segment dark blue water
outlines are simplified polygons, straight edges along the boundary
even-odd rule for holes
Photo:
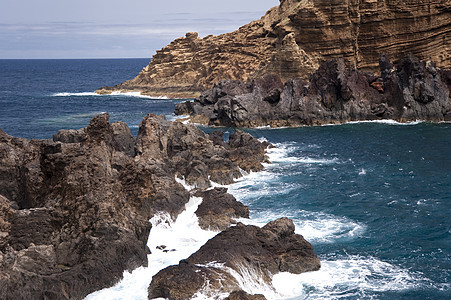
[[[313,244],[322,262],[320,271],[293,277],[274,277],[274,284],[294,299],[342,299],[451,299],[450,281],[451,275],[451,124],[416,123],[405,125],[388,123],[365,123],[291,129],[260,129],[247,131],[260,138],[265,138],[279,147],[269,153],[273,163],[262,172],[251,174],[230,187],[231,193],[251,207],[251,223],[262,224],[277,217],[288,216],[294,220],[297,231]],[[80,128],[88,125],[90,118],[101,112],[109,112],[113,121],[126,121],[135,133],[143,116],[151,112],[171,117],[174,106],[180,100],[160,100],[122,95],[97,96],[91,93],[101,86],[116,84],[133,77],[148,63],[148,59],[125,59],[121,60],[0,60],[0,128],[12,135],[30,138],[49,138],[61,128]]]
[[[49,138],[60,129],[80,128],[85,127],[93,116],[103,112],[109,112],[111,121],[123,121],[128,123],[134,133],[136,133],[138,125],[143,116],[151,111],[157,114],[171,113],[174,105],[174,100],[156,101],[150,98],[119,95],[111,96],[98,96],[93,93],[98,87],[115,85],[136,76],[142,68],[148,64],[149,59],[107,59],[103,60],[0,60],[0,128],[11,135],[29,138]]]

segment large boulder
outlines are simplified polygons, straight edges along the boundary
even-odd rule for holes
[[[320,262],[313,249],[312,245],[306,241],[302,236],[294,233],[295,226],[289,218],[281,218],[269,223],[262,228],[250,225],[237,224],[218,234],[188,258],[177,265],[166,268],[162,270],[154,276],[148,290],[150,299],[161,297],[172,299],[188,299],[199,292],[207,296],[212,296],[219,293],[230,293],[241,290],[238,277],[247,276],[243,272],[257,277],[253,279],[261,281],[267,284],[271,283],[272,275],[281,272],[289,272],[297,274],[318,270],[320,266]]]

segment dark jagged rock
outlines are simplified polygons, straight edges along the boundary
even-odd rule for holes
[[[209,280],[209,287],[214,294],[221,293],[229,289],[233,289],[237,284],[234,278],[230,275],[218,268],[193,264],[183,259],[177,266],[171,266],[164,269],[154,276],[148,290],[148,299],[159,298],[165,298],[171,300],[183,300],[192,298],[198,291],[205,287],[207,283],[206,280]]]
[[[53,141],[58,142],[58,141],[64,143],[80,143],[86,140],[87,137],[86,132],[86,128],[80,128],[82,129],[75,130],[71,129],[67,130],[59,130],[58,133],[53,135]]]
[[[230,153],[246,145],[223,146],[215,144],[204,132],[193,126],[170,122],[161,117],[150,114],[141,122],[136,140],[130,133],[128,126],[123,122],[110,123],[108,113],[93,118],[87,128],[74,131],[61,131],[54,136],[54,140],[27,140],[10,136],[0,130],[0,295],[7,299],[81,299],[91,292],[110,286],[121,278],[124,270],[131,270],[146,264],[148,250],[146,244],[150,228],[149,220],[156,212],[165,211],[175,218],[184,208],[191,194],[175,180],[176,176],[183,177],[190,183],[202,187],[210,187],[209,177],[227,182],[240,175],[241,161]],[[222,159],[220,177],[216,168]],[[251,140],[248,145],[256,147]]]
[[[235,199],[235,197],[227,193],[227,188],[215,188],[213,189],[196,193],[195,196],[202,197],[203,199],[196,212],[195,212],[199,219],[199,225],[202,229],[220,231],[227,229],[232,224],[237,223],[232,219],[237,218],[249,218],[249,208]]]
[[[235,291],[231,293],[230,294],[225,300],[266,300],[266,298],[262,295],[259,294],[255,295],[250,295],[244,291],[242,290],[238,291]]]
[[[331,60],[324,63],[314,72],[308,83],[300,79],[290,79],[283,85],[277,76],[271,75],[261,79],[249,81],[247,84],[237,81],[222,82],[214,85],[212,89],[204,92],[201,97],[192,102],[177,105],[176,110],[191,114],[193,122],[222,126],[248,127],[269,126],[275,127],[313,125],[367,120],[390,119],[402,122],[421,120],[438,122],[451,120],[450,79],[450,71],[436,68],[433,62],[423,62],[410,54],[405,58],[398,61],[394,67],[385,55],[380,58],[381,75],[377,76],[367,72],[361,72],[352,67],[346,67],[344,60]],[[242,91],[241,95],[235,91]],[[235,84],[238,88],[234,89]]]
[[[271,283],[271,275],[280,272],[300,273],[318,270],[320,266],[320,262],[314,252],[312,246],[299,235],[294,233],[294,224],[290,219],[282,218],[269,223],[262,228],[240,223],[220,233],[210,240],[195,253],[175,266],[171,266],[162,270],[153,277],[149,289],[149,298],[165,297],[171,299],[188,299],[199,291],[209,296],[209,291],[228,293],[241,290],[237,280],[231,274],[230,269],[240,274],[241,270],[245,269],[267,283]]]
[[[265,154],[265,149],[272,146],[271,144],[265,141],[261,142],[257,140],[248,133],[239,130],[235,130],[234,134],[230,135],[228,143],[231,149],[231,159],[239,165],[243,170],[247,172],[254,171],[254,172],[263,170],[263,166],[261,162],[269,163],[268,157]]]

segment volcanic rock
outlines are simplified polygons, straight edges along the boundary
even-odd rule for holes
[[[61,131],[54,136],[54,140],[27,140],[10,136],[0,130],[0,295],[6,299],[81,299],[91,292],[110,286],[121,278],[124,270],[132,270],[147,263],[147,241],[151,225],[148,220],[159,211],[167,212],[174,219],[182,212],[191,195],[175,178],[183,177],[191,184],[204,187],[210,187],[209,177],[228,182],[241,175],[242,161],[230,152],[251,145],[256,149],[252,140],[247,144],[221,146],[212,141],[207,134],[191,125],[169,122],[162,117],[149,114],[141,123],[136,140],[130,133],[128,126],[123,122],[110,123],[108,113],[93,118],[87,128],[74,131]],[[221,178],[215,173],[218,160],[225,160],[221,167]],[[229,199],[223,190],[222,198]],[[235,203],[242,211],[246,208]]]
[[[80,143],[86,140],[87,137],[86,132],[86,128],[80,128],[82,129],[74,130],[73,129],[65,130],[63,129],[58,131],[58,133],[53,135],[53,141],[55,142],[70,143]]]
[[[425,62],[410,54],[398,61],[394,66],[385,55],[380,58],[380,76],[357,70],[353,67],[347,67],[343,59],[326,61],[316,70],[308,83],[300,79],[290,79],[284,85],[276,75],[269,75],[261,79],[255,79],[246,83],[238,81],[228,81],[215,84],[212,89],[206,91],[193,102],[180,103],[175,110],[192,116],[191,120],[195,122],[203,121],[210,125],[237,127],[245,127],[270,126],[275,127],[325,124],[367,120],[392,119],[401,122],[423,120],[438,122],[451,120],[450,77],[449,70],[438,69],[432,61]]]
[[[227,188],[215,188],[213,189],[196,193],[195,196],[204,198],[195,213],[199,219],[199,226],[203,229],[207,230],[220,231],[227,229],[230,225],[236,223],[233,218],[249,218],[249,208],[235,199],[235,197],[227,193]]]
[[[236,276],[246,276],[242,273],[244,269],[255,280],[271,283],[271,275],[281,272],[289,272],[297,274],[310,271],[314,271],[320,269],[320,263],[311,244],[304,240],[302,236],[294,233],[295,226],[289,218],[282,218],[269,223],[262,228],[250,225],[244,225],[240,223],[220,233],[210,240],[195,253],[175,266],[171,266],[162,270],[153,277],[149,289],[149,299],[161,297],[172,299],[188,299],[198,292],[208,296],[212,293],[229,293],[241,290]],[[247,274],[246,280],[253,280]]]
[[[291,78],[300,78],[307,81],[320,64],[331,59],[343,58],[345,63],[354,65],[357,69],[374,72],[377,68],[377,60],[383,52],[395,60],[401,59],[407,52],[411,52],[421,59],[435,61],[440,68],[451,68],[450,31],[451,7],[448,0],[428,0],[424,1],[408,0],[399,1],[353,0],[281,0],[280,5],[271,9],[260,19],[243,26],[233,32],[217,36],[209,35],[200,39],[197,33],[187,33],[185,37],[178,38],[156,53],[149,64],[141,71],[137,77],[113,87],[100,88],[97,93],[110,93],[114,91],[139,91],[147,95],[158,96],[164,95],[179,98],[194,98],[217,82],[224,80],[237,80],[246,81],[251,78],[263,77],[269,74],[277,74],[284,82]]]
[[[224,300],[264,300],[267,298],[262,295],[259,294],[255,295],[250,295],[244,291],[242,290],[238,291],[234,291]]]

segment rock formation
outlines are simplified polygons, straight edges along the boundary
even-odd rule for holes
[[[195,212],[199,219],[199,226],[203,229],[207,230],[220,231],[227,229],[232,224],[237,223],[233,220],[236,218],[249,218],[249,208],[235,199],[235,197],[227,193],[227,188],[215,188],[210,190],[197,192],[194,196],[202,197],[203,199],[196,212]]]
[[[175,266],[171,266],[162,270],[153,277],[149,289],[149,299],[162,297],[172,300],[190,299],[194,294],[200,292],[207,296],[212,296],[218,293],[233,293],[229,299],[236,299],[240,293],[243,297],[237,299],[261,299],[261,295],[245,298],[235,274],[240,274],[243,269],[261,283],[270,283],[272,274],[280,272],[289,272],[297,274],[310,271],[314,271],[320,269],[320,263],[311,246],[302,236],[294,233],[295,226],[291,220],[286,218],[282,218],[269,223],[262,228],[250,225],[246,226],[241,223],[227,229],[210,240],[195,253]],[[253,278],[245,278],[250,281]]]
[[[346,62],[354,65],[357,69],[373,71],[377,68],[377,60],[383,52],[395,60],[402,58],[409,51],[421,59],[435,61],[439,67],[451,67],[451,6],[448,0],[428,0],[424,1],[410,0],[397,1],[367,0],[362,1],[350,0],[343,1],[333,0],[281,0],[280,5],[271,9],[260,19],[243,26],[233,32],[217,36],[210,35],[203,38],[198,37],[197,33],[187,33],[185,37],[177,39],[156,53],[149,64],[135,78],[113,87],[100,88],[97,93],[110,93],[114,91],[139,91],[147,95],[183,98],[195,97],[216,82],[224,80],[239,80],[246,81],[250,78],[256,78],[271,74],[279,75],[283,82],[291,78],[308,79],[321,63],[331,59],[343,58]]]
[[[250,168],[238,154],[261,150],[253,161],[253,167],[259,169],[265,160],[264,146],[257,147],[258,141],[241,132],[232,135],[229,144],[217,139],[219,135],[211,135],[215,140],[196,127],[166,120],[162,117],[150,114],[142,120],[136,140],[131,134],[127,124],[120,122],[110,124],[108,114],[102,114],[92,119],[88,127],[80,130],[63,130],[54,136],[54,140],[29,140],[10,136],[0,130],[0,293],[2,299],[81,299],[91,292],[110,286],[121,278],[124,270],[131,270],[147,263],[147,240],[151,226],[149,220],[156,212],[165,211],[175,218],[184,208],[191,194],[175,180],[176,176],[185,178],[186,182],[201,188],[210,187],[210,179],[223,184],[230,183],[241,174],[240,169]],[[242,204],[234,203],[236,214],[226,210],[214,210],[211,199],[205,203],[204,213],[215,215],[231,223],[234,216],[246,216],[246,208]],[[216,193],[225,199],[223,203],[227,205],[233,202],[224,190],[219,189],[204,193]],[[237,139],[246,143],[235,143]],[[205,227],[211,226],[205,221]]]
[[[380,58],[380,76],[357,70],[353,67],[346,67],[344,59],[333,59],[322,64],[313,74],[309,82],[299,79],[290,79],[284,84],[277,75],[269,75],[263,78],[250,80],[246,83],[241,81],[223,81],[215,84],[213,88],[205,92],[193,102],[188,101],[177,105],[175,112],[182,115],[189,114],[193,122],[219,126],[252,127],[269,125],[273,127],[327,124],[366,120],[391,119],[402,122],[419,120],[438,121],[451,121],[450,70],[438,69],[432,61],[423,62],[411,54],[393,66],[386,56]]]

